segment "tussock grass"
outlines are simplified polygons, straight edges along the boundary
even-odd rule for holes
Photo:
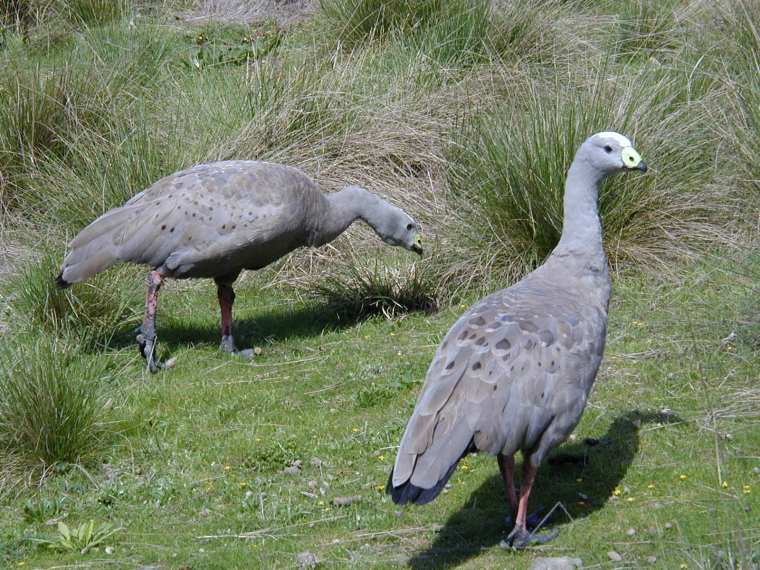
[[[68,88],[71,80],[67,73],[61,72],[50,75],[41,70],[39,66],[34,66],[29,69],[22,69],[22,65],[9,66],[5,68],[0,84],[0,96],[5,102],[0,107],[0,171],[2,178],[0,199],[4,205],[13,204],[13,190],[19,177],[27,168],[31,168],[49,156],[61,155],[65,149],[61,135],[66,131],[69,118],[67,110]]]
[[[333,32],[346,47],[350,48],[370,39],[384,37],[393,32],[410,33],[442,14],[445,3],[440,0],[423,0],[416,2],[409,2],[402,0],[383,1],[379,0],[320,0],[320,8],[327,21],[332,26]]]
[[[636,0],[631,2],[617,3],[619,8],[615,41],[615,48],[621,60],[629,62],[637,58],[647,59],[653,57],[661,59],[663,55],[672,54],[682,45],[681,36],[683,30],[680,26],[678,11],[684,3],[680,0]]]
[[[63,255],[51,252],[44,252],[38,259],[34,259],[4,286],[9,295],[12,325],[15,330],[35,330],[56,338],[61,338],[85,350],[106,347],[114,335],[138,324],[139,317],[134,310],[132,300],[120,284],[119,271],[122,276],[131,272],[130,268],[123,267],[95,277],[86,282],[65,290],[58,289],[54,281],[59,270]]]
[[[464,66],[487,62],[494,56],[506,58],[549,59],[557,30],[554,23],[563,10],[562,3],[554,0],[535,2],[528,0],[516,0],[495,3],[479,0],[475,2],[427,0],[416,2],[379,2],[375,0],[322,0],[320,4],[325,25],[345,48],[354,49],[374,40],[401,47],[408,53],[407,57],[427,60],[443,67]]]
[[[97,383],[104,375],[103,367],[82,360],[79,354],[69,352],[55,340],[38,337],[25,342],[4,345],[0,351],[0,449],[39,466],[62,462],[76,462],[86,459],[98,445],[101,437],[101,422],[102,403],[99,399]]]
[[[304,288],[306,295],[327,304],[329,308],[342,316],[361,317],[380,313],[387,318],[393,318],[411,311],[431,312],[437,309],[440,302],[439,280],[432,265],[421,262],[410,262],[397,256],[392,260],[387,256],[382,259],[353,256],[326,264],[318,279],[308,279]]]
[[[89,26],[108,23],[121,18],[128,14],[130,9],[130,4],[129,0],[68,0],[65,4],[65,13],[67,17],[77,24],[81,24]]]
[[[58,192],[34,186],[39,174],[48,171],[65,169],[71,163],[88,163],[81,170],[91,169],[96,156],[101,161],[112,162],[126,141],[127,152],[131,147],[132,130],[144,128],[144,114],[140,117],[140,109],[133,110],[134,103],[150,87],[154,87],[162,69],[177,58],[178,52],[173,49],[174,44],[151,28],[130,34],[125,26],[118,26],[107,32],[102,29],[87,31],[72,49],[72,62],[60,67],[44,67],[34,63],[26,56],[9,56],[0,63],[8,67],[0,82],[0,96],[7,97],[8,104],[0,108],[0,198],[6,206],[18,206],[20,193],[32,201],[44,201]],[[153,145],[162,143],[160,137],[154,137]],[[135,118],[140,120],[138,125],[133,124]]]
[[[450,178],[453,201],[461,206],[463,222],[457,229],[478,263],[474,267],[514,276],[541,262],[559,240],[562,224],[562,197],[566,171],[582,141],[592,133],[607,129],[629,134],[653,167],[647,176],[617,176],[607,182],[599,197],[608,256],[613,266],[630,265],[663,269],[673,257],[688,255],[703,245],[730,242],[730,232],[726,231],[734,204],[725,187],[713,186],[716,137],[707,126],[706,100],[689,102],[685,77],[656,70],[643,70],[634,76],[613,77],[611,82],[603,72],[590,84],[549,86],[532,80],[520,91],[519,103],[503,105],[474,119],[452,152]],[[482,220],[480,229],[474,232],[465,220]]]
[[[735,2],[718,2],[712,9],[710,14],[720,32],[730,33],[733,40],[722,63],[721,75],[727,83],[733,87],[732,105],[728,112],[730,120],[718,123],[720,135],[736,149],[734,168],[740,174],[742,186],[752,193],[754,200],[753,206],[755,215],[760,204],[760,163],[757,158],[760,154],[760,7],[755,3],[743,0]]]

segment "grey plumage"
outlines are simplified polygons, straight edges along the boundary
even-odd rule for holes
[[[258,161],[225,161],[198,165],[163,178],[119,207],[105,213],[80,232],[72,241],[56,282],[62,287],[82,281],[120,261],[149,265],[153,270],[149,276],[145,316],[138,342],[151,370],[155,371],[162,366],[154,359],[155,337],[154,320],[158,293],[164,278],[214,278],[217,284],[222,318],[222,349],[235,353],[231,332],[234,295],[232,284],[243,269],[261,269],[299,246],[321,246],[334,239],[357,219],[365,220],[386,243],[423,253],[417,225],[406,213],[364,189],[354,186],[325,195],[311,179],[295,168]]]
[[[281,165],[255,161],[224,161],[196,166],[163,178],[119,207],[104,214],[80,232],[72,241],[62,267],[60,279],[65,285],[80,282],[120,261],[145,264],[160,270],[164,275],[177,278],[214,277],[221,275],[235,275],[244,269],[260,269],[298,247],[326,243],[344,231],[355,219],[365,217],[367,222],[376,227],[388,218],[398,218],[398,227],[389,228],[390,235],[380,235],[385,239],[401,236],[398,244],[414,249],[417,236],[416,224],[400,210],[359,188],[350,187],[342,192],[351,193],[354,206],[374,206],[374,211],[368,214],[337,204],[339,211],[332,207],[330,195],[322,194],[316,184],[299,170]],[[412,230],[406,231],[407,224],[413,224]]]
[[[477,449],[507,459],[521,449],[528,464],[537,467],[549,451],[569,435],[581,417],[604,351],[610,284],[597,209],[598,184],[606,175],[625,169],[646,169],[628,140],[617,133],[600,133],[585,141],[569,170],[564,201],[565,213],[562,239],[547,261],[517,284],[486,297],[470,308],[449,330],[431,362],[424,385],[402,439],[387,487],[395,502],[424,504],[436,497],[464,454]]]

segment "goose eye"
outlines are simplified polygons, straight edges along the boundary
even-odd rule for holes
[[[612,148],[610,145],[605,145],[604,148],[605,152],[609,154],[610,153],[611,153],[613,149]]]
[[[414,224],[410,223],[406,226],[406,230],[409,231],[410,231],[414,228]]]

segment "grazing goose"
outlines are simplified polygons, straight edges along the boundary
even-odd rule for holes
[[[567,174],[564,198],[564,218],[562,238],[546,262],[515,285],[492,294],[473,305],[448,331],[429,367],[426,380],[405,432],[386,488],[396,503],[426,504],[441,492],[463,455],[474,450],[496,454],[515,524],[507,540],[515,548],[525,547],[532,539],[526,525],[528,499],[538,466],[550,450],[566,439],[579,421],[601,361],[605,342],[610,284],[597,205],[599,183],[607,176],[623,170],[646,170],[646,165],[627,138],[615,132],[601,132],[590,137],[581,145]],[[514,453],[523,452],[523,479],[518,501],[513,482]]]
[[[300,246],[320,246],[334,240],[357,219],[363,220],[387,243],[423,253],[417,224],[405,212],[360,187],[349,186],[338,192],[323,194],[311,179],[295,168],[258,161],[224,161],[198,165],[163,178],[119,207],[106,212],[81,231],[72,241],[56,281],[61,288],[80,282],[118,262],[125,261],[148,265],[152,268],[147,279],[147,293],[144,319],[137,338],[141,353],[153,373],[164,366],[156,357],[155,317],[158,292],[165,278],[213,278],[216,282],[221,314],[221,350],[236,353],[232,332],[233,283],[243,269],[260,269]],[[248,349],[242,355],[251,356]]]

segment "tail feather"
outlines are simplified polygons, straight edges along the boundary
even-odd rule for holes
[[[395,488],[392,483],[393,473],[392,469],[386,486],[386,493],[390,494],[394,503],[401,505],[411,503],[419,505],[423,505],[432,501],[439,495],[454,472],[457,466],[459,461],[451,465],[444,475],[433,487],[426,489],[416,486],[409,480]]]
[[[473,439],[471,440],[459,457],[451,464],[440,479],[431,488],[425,488],[415,485],[411,481],[411,477],[398,486],[393,486],[393,480],[394,470],[392,469],[385,489],[387,494],[391,495],[393,502],[400,505],[411,503],[422,505],[426,504],[434,500],[442,491],[456,469],[460,460],[469,453],[476,450]]]
[[[78,283],[110,267],[119,261],[115,254],[114,247],[99,249],[97,244],[89,244],[89,246],[80,250],[74,250],[65,260],[60,276],[60,280],[67,284]],[[76,254],[73,264],[70,260],[72,254]]]
[[[122,248],[119,242],[124,239],[123,234],[130,221],[134,219],[137,210],[141,206],[133,206],[128,208],[116,208],[107,212],[98,218],[85,228],[72,240],[69,252],[64,260],[61,272],[56,281],[60,287],[64,287],[74,283],[80,282],[110,267],[121,260],[119,253]]]

